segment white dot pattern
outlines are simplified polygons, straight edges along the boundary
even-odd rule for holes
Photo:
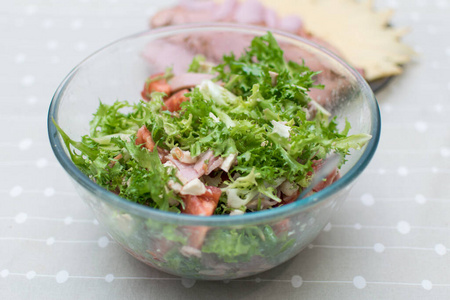
[[[195,279],[187,278],[182,278],[181,280],[181,284],[186,288],[191,288],[195,285],[196,281]]]
[[[57,283],[65,283],[69,278],[69,273],[67,271],[63,270],[57,273],[55,278]]]
[[[295,221],[297,227],[290,229],[287,237],[305,236],[311,226],[324,231],[298,256],[287,262],[286,266],[251,277],[216,282],[213,286],[191,279],[170,276],[135,262],[121,251],[118,243],[108,237],[106,232],[77,195],[64,171],[55,161],[46,134],[46,116],[51,95],[68,70],[100,46],[122,37],[124,33],[139,32],[146,29],[149,17],[168,4],[164,2],[68,0],[58,8],[23,0],[20,5],[11,6],[13,2],[4,1],[4,10],[9,13],[0,17],[0,29],[8,43],[7,51],[0,58],[5,74],[12,74],[0,82],[0,87],[5,98],[0,115],[0,125],[4,128],[0,145],[0,169],[7,174],[0,182],[2,201],[0,212],[0,258],[0,286],[17,286],[13,294],[2,295],[5,299],[26,298],[31,287],[38,292],[45,286],[67,289],[67,299],[88,299],[107,288],[116,290],[111,300],[124,299],[124,287],[133,286],[133,296],[146,299],[149,290],[157,290],[163,280],[166,291],[161,300],[184,298],[187,288],[199,298],[213,298],[227,295],[231,299],[247,296],[264,299],[335,299],[337,287],[341,299],[383,299],[385,289],[396,289],[401,299],[428,298],[444,294],[450,287],[447,271],[443,266],[448,258],[448,213],[450,206],[447,184],[450,179],[450,128],[448,124],[450,82],[448,75],[450,68],[450,44],[448,37],[450,0],[380,0],[380,9],[395,9],[394,27],[411,28],[404,41],[419,54],[406,64],[404,74],[394,77],[388,86],[377,96],[382,114],[382,137],[374,158],[358,179],[347,200],[329,222],[312,213]],[[388,263],[391,269],[389,277],[380,276],[372,266]],[[73,292],[73,285],[90,287]],[[22,267],[17,257],[26,258]],[[82,259],[87,252],[93,260]],[[164,253],[164,247],[160,246],[157,253]],[[109,220],[99,214],[103,223]],[[74,104],[80,99],[73,97]]]
[[[365,288],[367,284],[365,278],[361,276],[355,276],[353,279],[353,283],[356,288],[359,289],[363,289]]]

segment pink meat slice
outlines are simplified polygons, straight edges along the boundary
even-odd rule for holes
[[[176,159],[171,155],[167,155],[165,158],[169,161],[173,163],[177,168],[178,169],[177,176],[183,184],[185,184],[193,180],[202,176],[204,174],[199,174],[194,168],[194,164],[189,164],[183,163]]]
[[[194,170],[201,176],[207,171],[207,166],[209,165],[205,162],[213,157],[213,152],[212,150],[208,150],[200,155],[199,159],[197,161],[194,166]]]
[[[184,46],[181,42],[181,40],[175,42],[171,40],[167,39],[165,40],[157,40],[153,41],[146,46],[142,54],[145,60],[149,62],[154,70],[155,73],[160,72],[164,72],[168,66],[172,66],[174,74],[184,73],[188,69],[189,65],[196,54]]]
[[[204,80],[210,80],[215,77],[215,76],[211,74],[197,73],[183,73],[176,75],[170,79],[169,84],[170,84],[173,91],[177,91],[182,89],[186,89],[190,88],[199,84]]]
[[[209,175],[211,172],[215,170],[221,166],[224,160],[223,158],[219,156],[215,156],[210,159],[206,170],[205,175]]]

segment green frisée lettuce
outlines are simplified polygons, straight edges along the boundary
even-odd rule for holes
[[[70,153],[72,160],[84,173],[101,186],[129,200],[155,208],[168,211],[189,213],[189,206],[185,207],[188,195],[202,198],[196,191],[205,189],[200,185],[213,186],[220,189],[221,195],[213,214],[230,214],[270,208],[288,203],[292,197],[308,185],[315,171],[314,166],[333,152],[340,153],[343,158],[352,149],[361,149],[371,137],[366,134],[349,135],[350,125],[347,120],[344,129],[339,131],[336,119],[308,95],[311,88],[324,88],[315,84],[315,77],[320,73],[311,71],[306,65],[285,60],[281,49],[272,34],[254,38],[249,48],[239,57],[232,53],[224,56],[222,62],[212,67],[203,56],[196,56],[189,68],[190,72],[216,74],[214,80],[205,80],[190,88],[177,111],[166,109],[170,96],[157,90],[152,92],[150,102],[143,101],[133,104],[121,100],[109,105],[101,102],[91,122],[89,135],[82,136],[80,143],[73,140],[55,123]],[[169,82],[175,76],[169,67],[166,73],[151,77],[145,85]],[[137,131],[145,126],[151,141],[149,148],[143,144],[146,140]],[[200,182],[181,177],[186,171],[199,173]],[[211,151],[213,152],[200,168],[195,167],[195,163]],[[286,184],[298,190],[294,193],[283,188]],[[217,164],[209,170],[212,163],[219,160]]]
[[[145,83],[142,101],[135,103],[120,100],[110,104],[100,102],[90,124],[89,134],[82,136],[80,141],[73,140],[53,121],[75,165],[98,185],[130,201],[165,211],[206,216],[213,215],[238,215],[285,205],[295,200],[308,184],[324,159],[332,153],[339,153],[344,160],[351,149],[360,149],[371,139],[370,135],[360,133],[349,135],[351,126],[347,119],[340,130],[337,121],[325,108],[309,96],[309,90],[324,87],[314,83],[319,72],[313,72],[306,65],[285,60],[281,49],[270,32],[253,40],[249,48],[238,57],[233,53],[224,56],[219,64],[213,65],[202,55],[195,56],[187,72],[200,74],[206,73],[215,75],[190,87],[183,95],[171,91],[170,83],[176,76],[169,67],[165,73],[152,75]],[[209,229],[201,226],[181,226],[149,219],[142,222],[126,213],[117,213],[109,225],[122,234],[118,239],[125,245],[129,235],[139,232],[153,238],[150,244],[145,237],[136,245],[147,260],[163,268],[174,269],[189,275],[205,272],[234,272],[243,263],[254,264],[248,269],[253,269],[259,264],[276,264],[277,255],[283,253],[287,257],[295,242],[293,220],[283,219],[269,225]],[[321,187],[331,184],[339,176],[328,176]],[[299,219],[296,224],[307,223]]]

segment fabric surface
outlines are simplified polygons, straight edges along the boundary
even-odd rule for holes
[[[419,53],[415,60],[406,66],[404,74],[393,79],[387,88],[377,94],[382,114],[382,134],[378,150],[373,160],[354,187],[348,200],[317,239],[294,259],[270,271],[248,278],[223,282],[201,282],[167,275],[142,264],[123,251],[94,219],[89,209],[77,195],[67,175],[54,158],[47,138],[46,117],[52,95],[66,74],[87,55],[118,38],[147,29],[149,17],[160,8],[171,5],[173,1],[18,0],[3,2],[0,8],[0,102],[0,123],[2,130],[0,145],[0,299],[287,299],[450,299],[450,187],[450,75],[450,1],[390,0],[376,1],[376,6],[395,9],[393,25],[412,29],[404,40]]]

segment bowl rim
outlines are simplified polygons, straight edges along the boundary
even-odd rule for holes
[[[273,209],[264,210],[235,216],[224,215],[198,216],[164,211],[132,202],[105,189],[96,184],[77,168],[65,151],[64,146],[52,120],[58,120],[58,111],[62,95],[80,68],[93,57],[100,54],[105,50],[112,46],[145,36],[152,35],[156,37],[189,32],[214,31],[223,31],[247,33],[258,35],[265,34],[269,29],[264,27],[229,23],[196,23],[170,26],[148,30],[124,37],[106,45],[88,56],[73,68],[60,84],[53,95],[49,108],[47,122],[49,140],[54,154],[61,165],[70,176],[74,180],[84,188],[106,202],[126,212],[134,214],[144,218],[148,218],[174,224],[214,226],[247,225],[259,223],[269,220],[277,220],[298,213],[307,208],[320,203],[325,199],[343,189],[355,180],[367,166],[375,153],[380,138],[381,126],[381,119],[379,107],[376,98],[368,84],[362,76],[342,59],[331,51],[313,42],[293,34],[277,30],[270,29],[273,35],[305,44],[313,48],[335,60],[354,76],[361,87],[361,92],[368,96],[368,103],[371,115],[371,139],[365,147],[361,156],[354,166],[336,182],[320,191],[302,199]]]

